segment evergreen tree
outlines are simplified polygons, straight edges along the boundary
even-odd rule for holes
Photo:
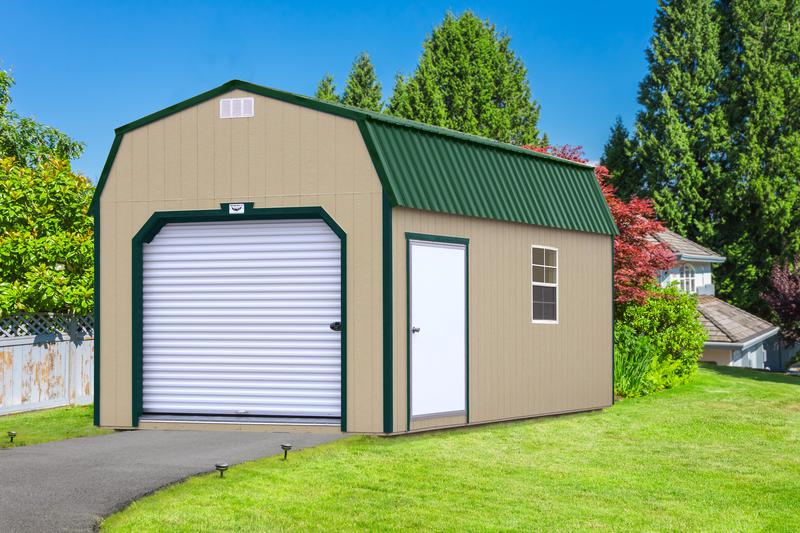
[[[324,77],[320,80],[315,93],[317,99],[339,103],[340,99],[336,92],[336,88],[332,74],[326,73]]]
[[[604,151],[600,161],[601,165],[607,168],[610,173],[610,183],[615,187],[617,196],[627,201],[633,196],[639,194],[642,190],[642,177],[634,159],[635,141],[618,115],[611,129],[609,138],[604,147]]]
[[[365,51],[358,56],[354,62],[347,80],[346,85],[342,99],[342,103],[355,107],[378,112],[382,110],[382,90],[381,85],[377,80],[374,68],[369,56]]]
[[[720,220],[718,195],[721,191],[722,169],[721,161],[726,150],[727,130],[723,113],[719,105],[718,82],[723,74],[719,54],[719,24],[714,0],[659,0],[654,26],[654,35],[645,55],[650,69],[640,85],[638,101],[644,107],[637,117],[636,130],[637,139],[636,160],[643,173],[643,194],[653,197],[659,219],[671,229],[703,244],[714,245],[717,225]]]
[[[721,267],[719,291],[735,303],[768,317],[768,309],[759,294],[766,286],[771,268],[795,257],[800,251],[800,58],[800,3],[796,0],[722,0],[719,5],[723,24],[721,56],[726,67],[725,80],[721,86],[723,105],[730,130],[731,145],[726,163],[728,178],[725,207],[729,214],[720,232],[721,248],[729,260]]]
[[[540,106],[532,99],[525,66],[510,47],[510,37],[499,33],[489,21],[482,21],[469,10],[457,17],[448,12],[442,22],[423,43],[423,51],[414,74],[407,78],[398,75],[388,111],[394,115],[519,145],[542,145],[541,134],[537,127]]]

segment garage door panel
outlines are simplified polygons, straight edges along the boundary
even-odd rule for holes
[[[330,330],[329,323],[341,320],[340,240],[321,220],[293,220],[289,221],[249,221],[167,224],[143,250],[143,405],[145,413],[203,414],[214,415],[340,416],[341,394],[341,333]]]

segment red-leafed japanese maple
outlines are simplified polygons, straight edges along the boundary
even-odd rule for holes
[[[800,342],[800,255],[793,262],[782,266],[776,266],[772,269],[769,279],[769,289],[761,295],[774,311],[778,318],[784,340],[789,343],[795,343]]]
[[[643,303],[651,293],[649,289],[654,283],[659,271],[670,269],[674,262],[674,254],[664,245],[653,241],[648,237],[665,229],[656,219],[651,201],[634,197],[628,203],[615,196],[615,188],[609,183],[609,170],[602,166],[595,166],[595,174],[619,232],[614,244],[614,268],[615,298],[618,303],[634,302]],[[581,163],[587,163],[581,146],[562,145],[545,147],[523,146],[530,150]]]

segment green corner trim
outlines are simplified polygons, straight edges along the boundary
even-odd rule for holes
[[[611,318],[611,385],[611,405],[615,405],[615,308],[615,269],[614,265],[615,261],[615,237],[611,235]]]
[[[132,240],[132,426],[137,427],[142,413],[142,380],[143,294],[142,289],[143,267],[143,245],[150,242],[167,223],[178,223],[220,221],[283,219],[301,219],[314,218],[323,220],[340,239],[341,244],[341,429],[344,433],[347,429],[347,333],[348,329],[347,312],[347,262],[346,233],[322,207],[287,207],[254,209],[251,202],[243,214],[228,214],[228,204],[221,204],[221,209],[207,210],[154,212]],[[97,270],[95,276],[96,288],[98,283]],[[97,305],[95,309],[96,319],[99,314]],[[96,341],[95,361],[97,361],[97,345]]]
[[[90,210],[95,208],[99,209],[99,199],[107,181],[108,177],[122,140],[122,134],[119,133],[115,135],[113,142],[97,183],[93,197],[90,204]]]
[[[393,410],[394,406],[393,397],[394,393],[393,382],[394,359],[393,354],[393,271],[392,248],[393,244],[392,235],[392,206],[385,188],[382,197],[382,232],[383,320],[383,429],[386,434],[394,431]]]
[[[423,241],[440,243],[464,245],[465,249],[465,417],[466,423],[470,424],[470,357],[469,310],[470,306],[469,289],[469,238],[436,235],[410,232],[406,232],[406,339],[406,356],[407,390],[406,431],[410,431],[411,419],[411,296],[411,262],[410,253],[412,241]]]
[[[357,121],[359,129],[382,186],[384,191],[389,197],[390,207],[398,205],[397,198],[395,193],[392,188],[388,173],[383,163],[385,158],[381,152],[379,146],[376,142],[373,130],[368,122],[362,119]]]
[[[94,272],[94,302],[93,325],[94,344],[93,379],[93,423],[96,427],[100,425],[100,388],[101,384],[100,379],[100,308],[100,224],[99,203],[90,208],[93,218],[93,235],[94,243],[93,250]]]

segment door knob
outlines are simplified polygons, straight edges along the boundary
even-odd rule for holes
[[[342,327],[342,323],[339,321],[338,321],[331,323],[329,326],[331,330],[336,331],[341,331]]]
[[[412,333],[418,333],[420,332],[420,328],[418,327],[412,327],[411,330]]]

